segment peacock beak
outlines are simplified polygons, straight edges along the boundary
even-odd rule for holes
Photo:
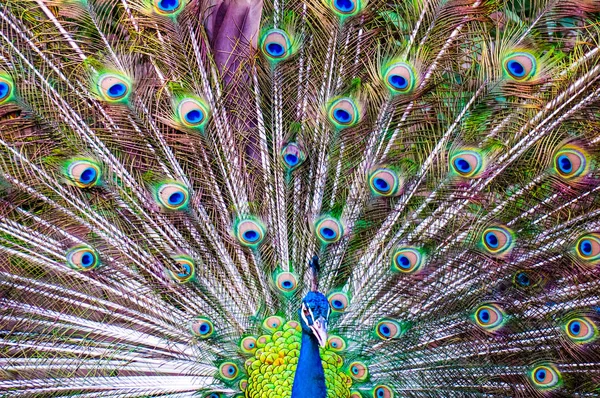
[[[309,326],[321,347],[325,347],[327,342],[327,321],[324,317],[320,317],[314,321],[312,325]]]

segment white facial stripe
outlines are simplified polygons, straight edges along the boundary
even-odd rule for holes
[[[302,318],[306,324],[307,325],[309,325],[309,323],[305,314],[305,313],[307,309],[304,303],[302,303],[302,309],[301,314]]]

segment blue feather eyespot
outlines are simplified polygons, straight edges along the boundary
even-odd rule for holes
[[[204,317],[199,317],[191,321],[190,327],[192,334],[199,338],[204,339],[208,338],[213,335],[214,331],[214,327],[212,323],[208,318]]]
[[[208,107],[204,101],[197,97],[187,97],[180,100],[176,105],[176,115],[178,124],[186,128],[196,130],[203,130],[208,122],[210,113]]]
[[[489,332],[494,332],[498,330],[502,327],[505,322],[505,314],[499,306],[495,304],[486,304],[477,308],[473,315],[474,322],[483,329]]]
[[[244,353],[248,354],[252,354],[256,351],[257,347],[257,342],[255,337],[251,336],[246,336],[248,337],[243,338],[240,343],[240,348]]]
[[[578,344],[586,344],[591,342],[597,339],[598,335],[598,330],[596,325],[590,318],[586,317],[577,317],[569,319],[564,325],[563,329],[566,335],[574,342]]]
[[[507,255],[512,251],[514,244],[513,232],[508,228],[501,226],[493,226],[484,230],[481,239],[481,245],[484,250],[493,255],[501,257]]]
[[[376,334],[380,339],[385,340],[394,339],[398,337],[402,334],[402,329],[401,325],[397,322],[389,319],[385,319],[377,323],[375,330]]]
[[[275,332],[280,329],[280,327],[284,324],[284,320],[282,317],[276,316],[270,316],[264,320],[263,325],[264,328],[272,332]]]
[[[282,149],[281,156],[284,164],[290,171],[298,167],[303,163],[305,159],[305,155],[304,153],[297,143],[290,142]]]
[[[383,385],[377,385],[373,390],[373,398],[393,398],[394,394],[392,390],[387,386]]]
[[[341,292],[336,292],[329,294],[328,299],[331,309],[336,312],[342,312],[346,310],[349,304],[349,298],[345,293]]]
[[[575,248],[576,255],[582,260],[586,263],[592,265],[596,265],[600,263],[600,233],[591,233],[580,237],[577,241]]]
[[[98,76],[96,80],[96,86],[99,93],[103,100],[112,103],[125,102],[128,98],[131,92],[131,84],[128,78],[123,75],[115,73],[106,73]]]
[[[349,367],[350,375],[354,380],[363,382],[367,380],[368,376],[368,369],[367,367],[364,363],[357,361],[353,362],[349,365]]]
[[[343,234],[343,228],[339,220],[329,216],[326,216],[321,218],[315,223],[314,227],[317,238],[324,244],[329,244],[334,243],[340,240]]]
[[[224,362],[219,368],[219,372],[222,378],[229,380],[233,380],[234,379],[238,376],[239,370],[236,364],[235,364],[231,362]]]
[[[287,33],[280,29],[270,29],[263,34],[260,41],[260,47],[264,55],[272,62],[278,62],[287,58],[292,54],[292,43]]]
[[[76,159],[68,162],[65,168],[65,172],[66,176],[71,183],[80,188],[88,188],[99,184],[101,174],[101,170],[99,165],[91,160],[85,159]]]
[[[503,66],[505,74],[517,81],[526,81],[531,79],[536,74],[537,64],[536,58],[531,54],[524,52],[518,52],[512,54],[504,59]]]
[[[480,177],[485,169],[484,156],[476,150],[466,149],[453,153],[450,158],[450,167],[452,172],[464,178],[476,178]]]
[[[207,394],[205,398],[221,398],[221,395],[218,393],[210,393],[208,396]]]
[[[555,173],[561,178],[567,181],[575,181],[583,177],[589,173],[589,161],[588,156],[582,148],[574,145],[566,145],[556,152],[554,156],[553,163]]]
[[[98,267],[100,263],[98,255],[95,250],[87,246],[83,245],[79,245],[72,248],[68,250],[66,254],[67,266],[75,270],[80,271],[89,271],[94,269]]]
[[[7,102],[14,96],[14,84],[12,78],[7,74],[0,72],[0,104]]]
[[[171,268],[167,268],[167,272],[169,275],[175,282],[183,284],[192,281],[195,277],[195,264],[194,260],[190,257],[186,255],[177,255],[172,257],[174,263]]]
[[[328,347],[332,350],[336,352],[340,352],[345,350],[347,348],[347,344],[345,340],[338,336],[330,336],[328,339]]]
[[[356,125],[360,119],[360,113],[357,105],[351,98],[343,97],[345,98],[340,98],[331,102],[328,107],[328,117],[331,123],[339,130]]]
[[[415,247],[399,247],[392,253],[392,271],[410,274],[418,273],[422,268],[425,261],[425,257],[421,250]]]
[[[183,0],[153,0],[154,9],[156,13],[162,15],[173,16],[181,11],[183,7]]]
[[[342,18],[346,18],[357,14],[361,11],[363,6],[361,0],[330,0],[330,5],[332,9],[338,16]]]
[[[297,278],[293,273],[287,272],[282,272],[277,274],[275,279],[276,283],[278,289],[285,294],[292,293],[296,290],[298,285]]]
[[[558,387],[561,383],[561,376],[559,372],[554,365],[550,364],[545,364],[535,367],[530,373],[530,378],[534,386],[542,390],[547,390],[552,389]]]
[[[369,176],[369,186],[371,190],[374,195],[379,196],[389,197],[398,194],[400,185],[400,180],[396,172],[392,170],[385,168],[379,168],[372,172]]]
[[[384,69],[383,76],[383,80],[390,91],[393,95],[400,94],[408,94],[412,93],[416,84],[416,81],[414,69],[409,64],[402,62],[397,62],[391,64]]]
[[[248,219],[239,220],[235,223],[234,230],[235,235],[238,241],[244,246],[254,248],[258,246],[264,239],[266,231],[264,226],[257,220],[248,218]]]
[[[158,185],[155,189],[155,199],[161,207],[167,210],[181,210],[187,207],[189,200],[189,192],[186,186],[177,182],[166,182]]]

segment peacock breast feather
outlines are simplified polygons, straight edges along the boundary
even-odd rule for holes
[[[302,331],[298,321],[288,321],[266,334],[255,339],[246,337],[241,342],[241,347],[251,355],[245,362],[247,379],[240,383],[240,387],[244,390],[245,398],[287,398],[291,397],[293,381],[299,357]],[[351,394],[352,380],[346,368],[338,337],[332,335],[326,347],[320,349],[320,354],[324,370],[328,398],[349,398]]]

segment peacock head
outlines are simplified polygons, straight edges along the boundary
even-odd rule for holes
[[[317,291],[310,291],[304,298],[302,302],[302,306],[299,312],[301,326],[304,332],[315,337],[321,347],[325,347],[327,342],[327,332],[328,320],[331,310],[329,303],[325,295]]]

